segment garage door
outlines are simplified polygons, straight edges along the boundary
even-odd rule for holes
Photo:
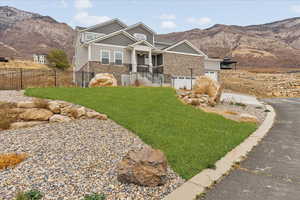
[[[214,80],[218,81],[218,73],[214,71],[209,71],[205,72],[205,75],[209,77]]]
[[[190,90],[192,88],[191,85],[191,77],[183,76],[176,76],[172,78],[172,86],[176,89],[186,89]],[[197,78],[193,77],[192,84],[192,86],[195,82],[195,79]]]

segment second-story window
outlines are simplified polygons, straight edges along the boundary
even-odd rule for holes
[[[110,52],[106,50],[102,50],[101,53],[101,63],[104,64],[109,64],[110,60],[109,56],[110,58]]]
[[[115,51],[115,64],[120,65],[124,64],[123,63],[123,52],[119,51]]]
[[[138,33],[134,33],[134,37],[138,40],[147,40],[147,36],[144,34]]]

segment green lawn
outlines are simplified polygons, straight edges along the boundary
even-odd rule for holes
[[[184,178],[189,179],[207,167],[213,166],[215,162],[240,143],[256,129],[256,125],[247,123],[240,123],[228,120],[218,115],[206,113],[187,105],[182,104],[176,97],[175,91],[170,88],[139,88],[122,87],[118,88],[92,88],[88,89],[78,88],[56,88],[26,89],[26,95],[44,98],[64,100],[85,106],[107,115],[113,120],[135,133],[146,143],[151,145],[152,147],[160,149],[165,153],[172,168]]]

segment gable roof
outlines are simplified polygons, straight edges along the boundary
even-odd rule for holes
[[[129,26],[123,30],[130,30],[131,29],[139,26],[143,26],[145,29],[149,31],[155,35],[157,34],[155,31],[148,26],[141,22],[134,24],[130,26]]]
[[[148,47],[155,48],[154,46],[147,41],[145,40],[141,40],[129,46],[134,46],[142,43],[146,44]]]
[[[134,41],[137,42],[138,42],[138,40],[130,34],[123,30],[119,30],[121,31],[117,31],[107,35],[97,38],[86,43],[87,44],[88,44],[104,40],[105,39],[112,37],[116,35],[122,34]]]
[[[119,24],[124,28],[125,28],[129,27],[124,23],[118,19],[117,18],[115,19],[109,20],[107,21],[93,26],[80,30],[80,32],[82,32],[97,28],[110,24],[117,22]]]
[[[164,49],[164,51],[168,51],[173,48],[184,43],[191,47],[193,49],[200,54],[207,58],[208,56],[203,52],[197,48],[191,43],[187,40],[183,40],[181,41],[180,41],[174,44],[173,45],[168,47]]]

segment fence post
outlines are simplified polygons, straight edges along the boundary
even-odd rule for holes
[[[82,88],[84,88],[84,71],[82,71]]]
[[[20,69],[20,84],[22,90],[23,88],[23,71],[21,67]]]
[[[57,86],[57,73],[55,69],[54,70],[54,82],[56,88]]]

